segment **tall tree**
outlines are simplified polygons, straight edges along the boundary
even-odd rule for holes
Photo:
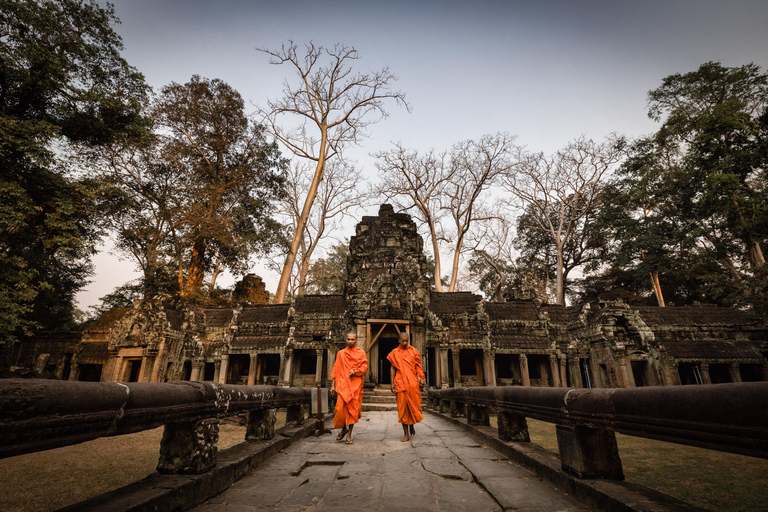
[[[620,159],[625,142],[622,138],[611,137],[600,144],[583,137],[572,142],[552,156],[547,157],[540,153],[528,155],[504,177],[504,185],[511,194],[511,204],[518,209],[531,212],[531,219],[539,229],[548,235],[554,245],[556,260],[556,303],[565,306],[566,248],[577,233],[583,233],[591,229],[589,221],[593,216],[600,202],[600,192],[604,176],[611,171]]]
[[[341,222],[347,217],[354,214],[354,210],[366,206],[371,196],[365,185],[365,181],[359,169],[341,159],[335,159],[327,164],[323,180],[318,188],[316,200],[305,225],[304,234],[300,242],[296,266],[290,286],[290,291],[293,296],[307,294],[308,274],[309,270],[314,263],[313,258],[318,248],[322,248],[325,240],[332,238],[335,232],[342,226]],[[282,211],[289,220],[294,230],[301,216],[302,203],[311,184],[311,175],[303,164],[297,163],[290,168],[288,179],[287,195],[282,202]]]
[[[149,91],[141,75],[121,57],[122,40],[110,27],[118,21],[110,4],[102,7],[92,0],[0,0],[0,205],[0,311],[0,340],[7,341],[36,327],[51,328],[66,326],[73,319],[75,293],[83,286],[90,271],[89,259],[99,235],[96,219],[99,195],[95,191],[96,183],[73,165],[79,148],[99,146],[147,128],[140,111]]]
[[[150,228],[162,242],[169,241],[175,254],[179,292],[185,297],[200,293],[206,274],[211,276],[210,288],[214,290],[216,278],[224,267],[243,275],[249,266],[249,259],[253,254],[266,253],[283,241],[283,227],[272,217],[276,204],[284,195],[286,162],[280,155],[276,143],[266,141],[264,127],[247,120],[241,95],[220,79],[209,80],[195,75],[185,84],[172,83],[164,87],[150,110],[156,128],[157,148],[156,160],[140,159],[120,166],[112,165],[113,173],[135,194],[139,195],[157,211],[150,209]],[[151,256],[146,252],[141,257],[147,259]]]
[[[390,91],[390,87],[397,78],[387,68],[371,73],[353,72],[352,65],[360,56],[354,48],[339,44],[327,48],[310,43],[305,46],[305,55],[299,56],[295,43],[291,41],[279,50],[259,49],[271,57],[270,63],[278,65],[288,64],[294,68],[298,76],[297,85],[293,86],[285,81],[283,99],[268,101],[267,107],[259,111],[271,133],[295,155],[315,163],[315,171],[288,249],[275,297],[275,304],[284,302],[296,257],[318,189],[324,177],[326,162],[340,154],[346,146],[357,144],[366,134],[367,127],[386,116],[385,103],[390,100],[409,108],[403,93]],[[298,116],[298,124],[287,128],[282,125],[284,118]]]
[[[378,189],[379,194],[403,210],[415,212],[415,216],[427,229],[432,243],[435,265],[435,288],[442,292],[440,242],[449,243],[451,247],[451,275],[448,287],[449,293],[456,290],[461,255],[467,250],[466,241],[477,224],[497,217],[486,204],[491,189],[514,164],[514,156],[520,151],[513,143],[515,138],[503,132],[493,135],[486,135],[476,140],[466,140],[453,145],[448,152],[438,154],[433,150],[424,155],[404,149],[399,143],[391,151],[376,153],[377,165],[381,173],[382,183]],[[447,229],[443,223],[452,225]]]

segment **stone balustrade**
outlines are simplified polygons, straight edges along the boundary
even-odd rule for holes
[[[127,434],[164,426],[158,472],[173,474],[200,474],[213,468],[216,463],[219,419],[242,413],[248,413],[246,441],[270,439],[274,436],[275,414],[277,408],[287,408],[287,423],[301,424],[304,420],[303,406],[310,404],[311,389],[268,386],[247,386],[181,381],[169,383],[101,383],[66,381],[6,379],[0,381],[0,458],[75,444],[101,437]]]
[[[469,425],[489,425],[489,412],[496,411],[498,418],[498,436],[501,441],[529,442],[527,417],[555,424],[562,470],[581,478],[624,479],[615,433],[619,433],[764,458],[768,457],[768,382],[750,382],[712,385],[584,389],[540,388],[519,386],[455,388],[428,391],[429,407],[455,417],[466,416]]]

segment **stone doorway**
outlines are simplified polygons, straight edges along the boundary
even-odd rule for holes
[[[370,382],[382,386],[391,384],[390,379],[390,374],[391,364],[387,359],[387,355],[398,346],[398,337],[401,332],[406,332],[410,334],[409,322],[406,320],[369,320],[367,326],[366,349],[369,365]]]

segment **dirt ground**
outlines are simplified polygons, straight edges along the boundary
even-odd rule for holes
[[[158,460],[163,427],[151,430],[122,436],[102,438],[76,445],[23,455],[0,460],[0,512],[46,512],[55,510],[130,484],[154,473]],[[218,449],[223,450],[244,441],[246,427],[223,423],[220,427]],[[285,413],[278,412],[277,429],[285,424]]]

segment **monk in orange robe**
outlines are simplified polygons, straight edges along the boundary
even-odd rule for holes
[[[362,415],[361,413],[363,396],[363,377],[368,367],[368,362],[364,350],[356,346],[357,340],[356,334],[348,333],[346,339],[347,346],[337,354],[331,375],[332,381],[330,391],[332,395],[338,394],[334,418],[334,428],[342,428],[341,432],[336,438],[339,442],[347,435],[346,444],[352,444],[352,432],[354,424],[358,422]]]
[[[402,424],[404,435],[401,441],[408,441],[415,432],[414,425],[423,419],[421,403],[422,399],[420,388],[425,384],[425,378],[421,364],[420,352],[410,345],[408,332],[401,332],[398,340],[399,346],[389,353],[387,358],[392,364],[390,372],[392,393],[396,393],[398,414],[398,421]]]

